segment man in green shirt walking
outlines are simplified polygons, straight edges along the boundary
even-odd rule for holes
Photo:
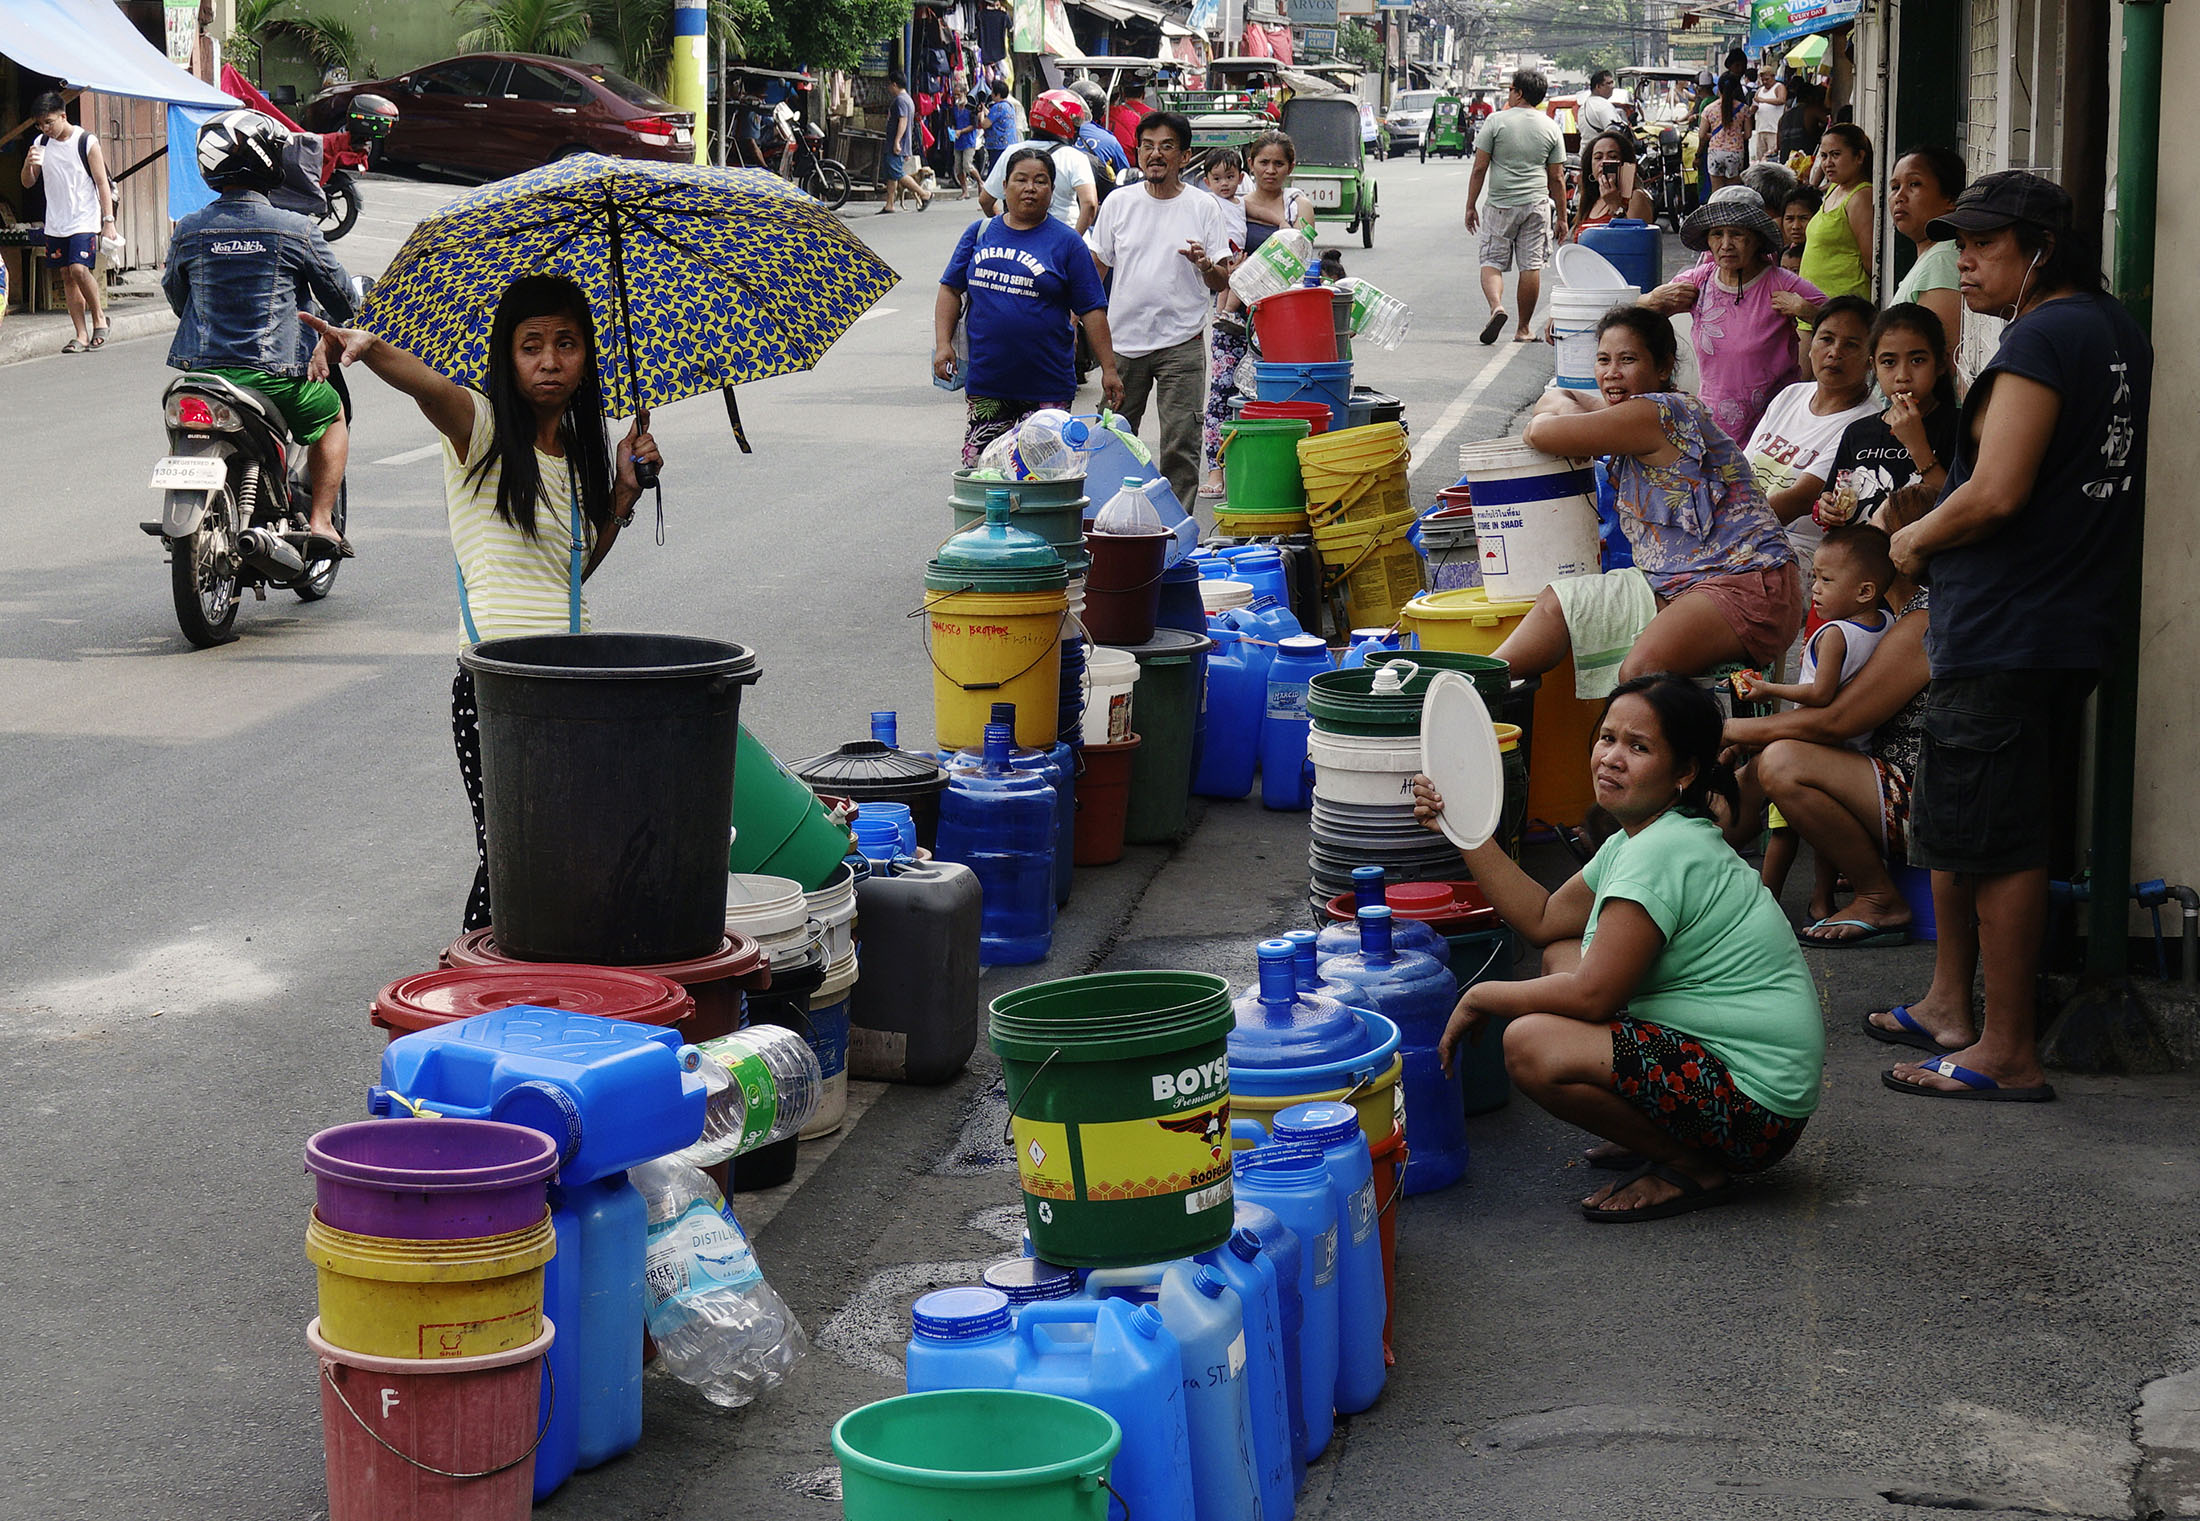
[[[1508,317],[1503,305],[1503,274],[1517,268],[1519,316],[1515,342],[1531,341],[1530,322],[1540,294],[1540,271],[1552,256],[1554,208],[1565,205],[1564,140],[1558,124],[1540,109],[1548,90],[1542,71],[1524,67],[1513,74],[1506,109],[1484,122],[1475,139],[1474,164],[1465,213],[1465,229],[1479,236],[1480,279],[1490,315],[1479,336],[1482,344],[1494,344]],[[1489,207],[1480,205],[1487,182]]]

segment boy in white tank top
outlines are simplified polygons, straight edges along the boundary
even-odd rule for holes
[[[62,96],[49,91],[33,100],[32,115],[41,135],[29,148],[20,177],[24,188],[43,183],[46,208],[43,225],[46,262],[62,285],[76,335],[63,351],[71,354],[105,346],[108,325],[94,269],[100,235],[114,231],[112,194],[102,151],[95,136],[68,121]]]

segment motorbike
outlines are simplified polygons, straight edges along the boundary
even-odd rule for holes
[[[207,373],[184,373],[162,393],[169,452],[156,465],[148,486],[162,493],[161,518],[139,523],[143,533],[161,540],[169,555],[172,598],[180,630],[194,647],[207,648],[231,641],[244,591],[263,601],[269,587],[291,591],[303,603],[327,598],[343,562],[335,558],[307,560],[305,551],[312,497],[305,446],[293,439],[277,406],[259,391]],[[340,485],[332,516],[340,536],[348,518],[348,485]],[[351,398],[340,368],[328,376],[341,398],[347,423],[352,413]],[[372,283],[354,277],[355,310]]]
[[[1636,170],[1638,186],[1651,197],[1655,219],[1662,219],[1676,235],[1679,231],[1681,220],[1689,210],[1689,188],[1686,182],[1682,133],[1679,127],[1673,123],[1643,122],[1636,129],[1640,147]]]
[[[825,136],[817,126],[805,119],[797,122],[780,160],[780,174],[831,208],[838,210],[847,201],[851,188],[848,172],[841,163],[823,155]]]

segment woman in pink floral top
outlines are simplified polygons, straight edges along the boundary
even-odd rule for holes
[[[1697,675],[1736,661],[1766,666],[1778,659],[1803,623],[1804,599],[1793,549],[1740,447],[1714,423],[1707,404],[1671,388],[1677,340],[1666,317],[1640,305],[1612,309],[1598,326],[1597,393],[1555,390],[1540,404],[1524,438],[1530,446],[1560,457],[1607,456],[1622,529],[1633,551],[1634,569],[1556,581],[1539,595],[1534,609],[1496,652],[1520,676],[1549,671],[1570,654],[1575,658],[1578,696],[1649,671]]]

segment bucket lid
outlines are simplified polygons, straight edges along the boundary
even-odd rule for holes
[[[640,1023],[673,1026],[693,1012],[693,998],[684,987],[662,976],[624,969],[554,963],[454,967],[402,977],[383,988],[370,1005],[371,1022],[393,1030],[416,1031],[516,1005],[547,1007]]]
[[[1534,448],[1520,438],[1505,438],[1462,445],[1460,451],[1460,470],[1470,478],[1477,471],[1531,468],[1555,472],[1569,471],[1574,467],[1566,461]]]
[[[1079,1286],[1075,1272],[1071,1269],[1031,1258],[1014,1257],[989,1265],[982,1274],[984,1286],[1004,1294],[1011,1304],[1024,1304],[1067,1299],[1075,1296]]]
[[[1136,646],[1106,646],[1127,651],[1137,659],[1142,667],[1148,664],[1188,659],[1206,653],[1214,643],[1206,635],[1172,628],[1159,628],[1150,640]]]
[[[1469,881],[1438,881],[1393,884],[1386,887],[1385,900],[1396,918],[1417,920],[1446,933],[1472,933],[1499,927],[1498,917],[1479,885]],[[1354,895],[1348,892],[1330,899],[1324,908],[1333,921],[1348,923],[1354,920],[1357,905]]]
[[[846,742],[833,752],[808,758],[789,767],[792,774],[815,790],[853,798],[858,802],[899,801],[939,792],[949,784],[945,771],[930,757],[891,747],[876,739]]]
[[[622,970],[657,975],[689,988],[731,979],[745,987],[760,988],[769,985],[770,977],[761,946],[746,933],[727,933],[714,953],[686,961],[627,967]],[[493,926],[464,934],[443,952],[440,959],[449,967],[520,966],[537,965],[508,956],[496,945]]]
[[[1556,250],[1551,260],[1558,286],[1579,290],[1632,287],[1624,274],[1608,260],[1589,247],[1578,243],[1565,243]]]
[[[1402,616],[1409,621],[1464,620],[1500,620],[1525,617],[1534,608],[1533,600],[1493,598],[1485,588],[1475,587],[1428,593],[1414,598],[1405,607]]]
[[[1350,1104],[1318,1101],[1293,1106],[1276,1113],[1271,1127],[1279,1140],[1294,1140],[1326,1150],[1352,1141],[1361,1131],[1358,1113]]]
[[[912,1310],[912,1322],[915,1333],[934,1340],[965,1341],[989,1337],[1009,1330],[1013,1320],[1010,1297],[996,1288],[968,1286],[935,1291],[918,1298]]]

